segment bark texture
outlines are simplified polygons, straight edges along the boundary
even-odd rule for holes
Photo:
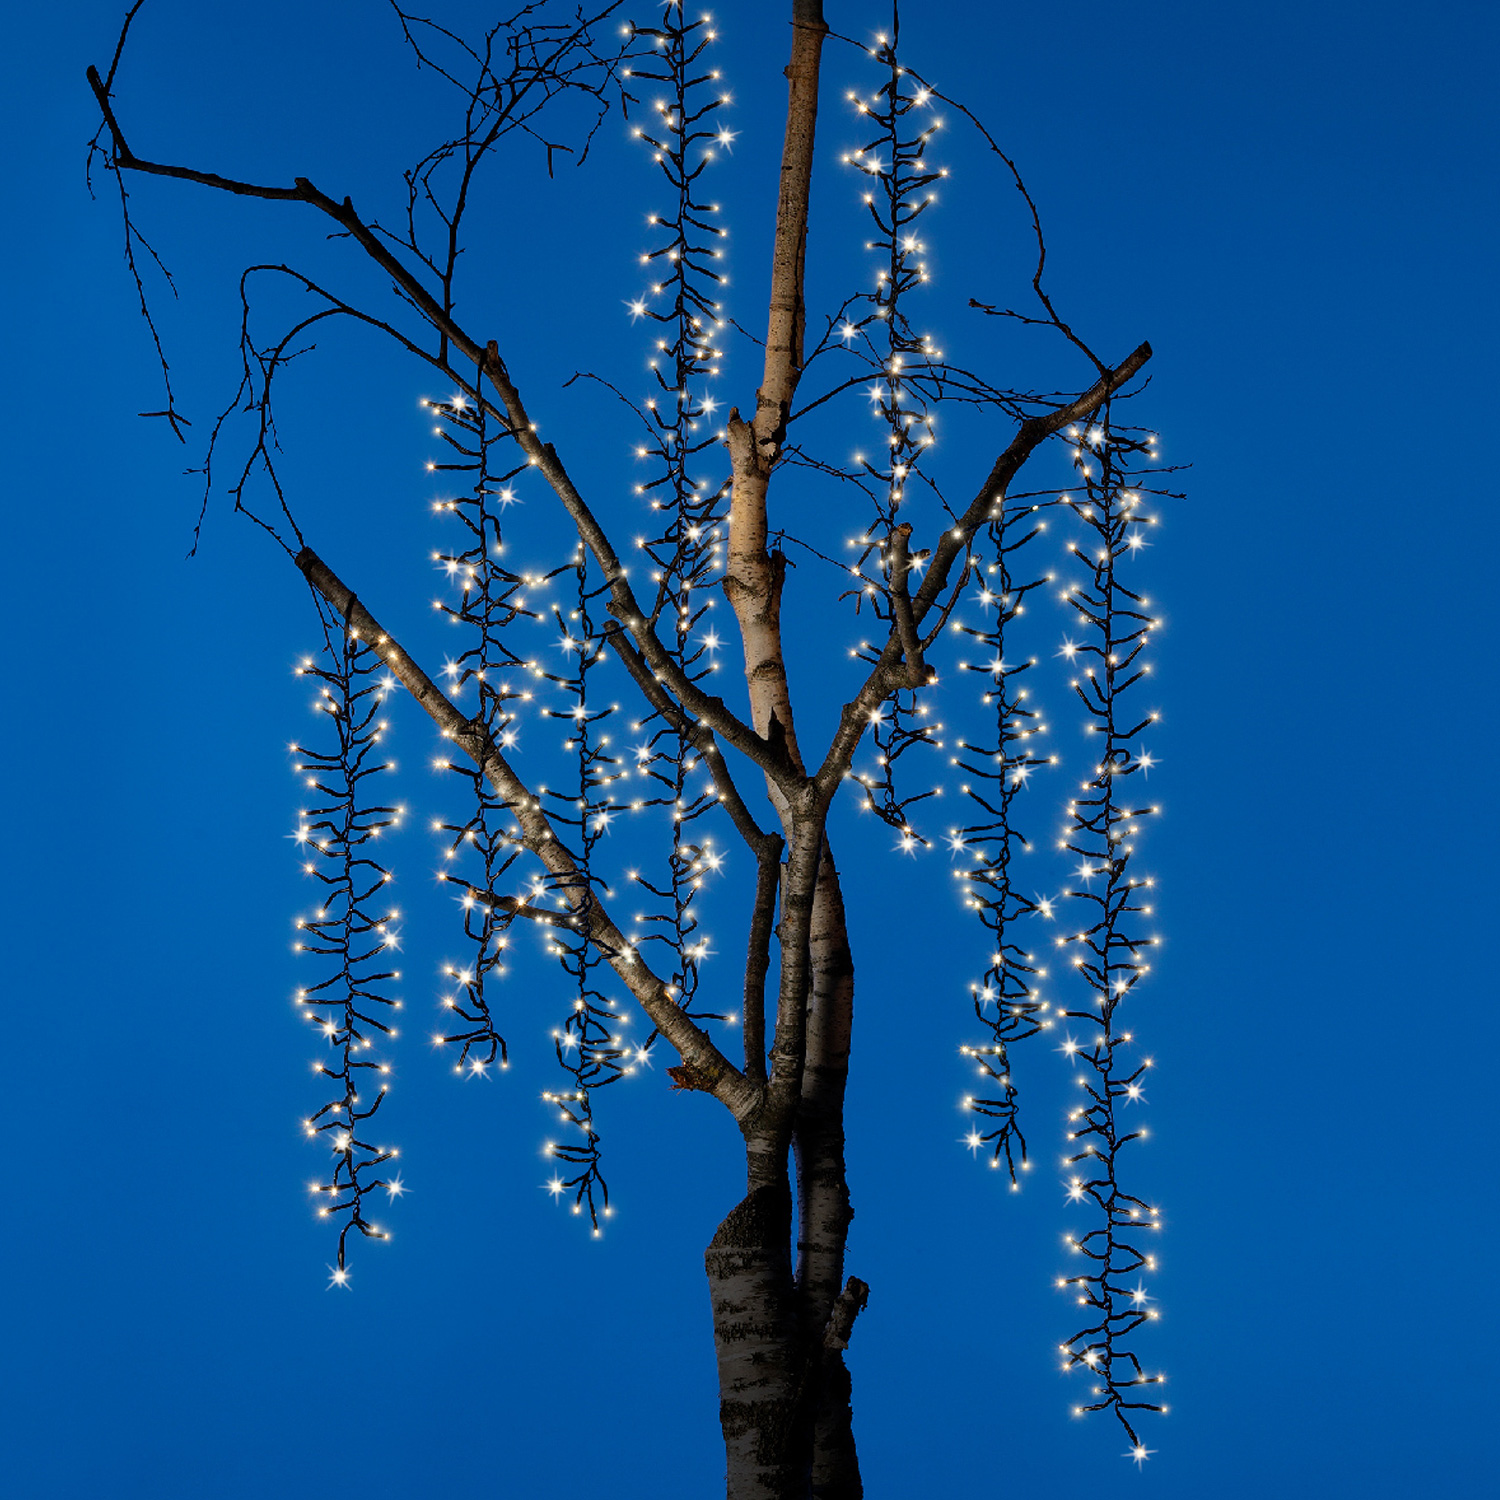
[[[785,1181],[753,1188],[723,1221],[704,1254],[709,1283],[720,1389],[720,1418],[726,1448],[728,1500],[789,1500],[809,1494],[810,1441],[802,1355],[789,1250],[791,1215],[790,1192]]]

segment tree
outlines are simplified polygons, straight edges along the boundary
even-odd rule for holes
[[[1118,1008],[1148,970],[1144,880],[1132,871],[1149,716],[1130,709],[1154,619],[1125,574],[1151,518],[1141,508],[1159,468],[1153,434],[1117,420],[1150,346],[1107,363],[1061,318],[1043,285],[1046,249],[1035,207],[1016,169],[972,114],[928,84],[899,51],[899,20],[865,52],[876,86],[855,101],[868,135],[848,164],[867,176],[877,286],[808,321],[807,231],[826,24],[820,0],[793,0],[788,94],[760,386],[720,427],[711,387],[735,331],[720,298],[722,227],[703,178],[716,149],[729,144],[709,27],[670,4],[656,25],[618,24],[618,3],[563,17],[530,5],[475,39],[391,5],[412,56],[457,91],[461,127],[404,173],[397,218],[383,222],[308,180],[256,183],[134,152],[115,88],[137,0],[106,73],[88,73],[104,121],[92,152],[119,184],[128,260],[159,353],[143,272],[154,253],[131,213],[126,174],[149,174],[315,211],[385,285],[357,298],[285,263],[252,265],[241,278],[243,379],[207,444],[205,507],[237,418],[248,413],[254,436],[227,492],[291,557],[314,591],[326,644],[302,669],[316,681],[329,737],[294,748],[312,794],[298,833],[321,894],[301,946],[328,962],[299,998],[330,1049],[317,1068],[335,1089],[306,1127],[333,1148],[322,1213],[340,1225],[334,1283],[345,1283],[350,1232],[380,1239],[368,1200],[403,1186],[371,1125],[385,1097],[384,1055],[366,1056],[391,1029],[394,924],[377,840],[400,814],[379,792],[386,696],[405,687],[451,746],[440,758],[464,790],[463,807],[444,823],[446,882],[460,898],[470,958],[454,968],[442,1041],[472,1073],[509,1060],[494,1010],[513,931],[540,927],[576,996],[553,1042],[568,1083],[546,1096],[566,1126],[551,1187],[598,1231],[609,1210],[596,1097],[667,1044],[673,1089],[712,1095],[744,1136],[745,1189],[706,1249],[731,1497],[861,1494],[845,1350],[870,1289],[844,1266],[851,1210],[843,1141],[856,967],[827,819],[841,789],[893,826],[903,849],[927,844],[911,812],[937,788],[909,791],[913,751],[947,751],[968,812],[948,834],[966,902],[991,936],[989,964],[972,997],[978,1039],[962,1050],[982,1078],[969,1144],[1015,1181],[1028,1164],[1011,1049],[1062,1021],[1087,1099],[1072,1115],[1070,1196],[1094,1215],[1073,1243],[1083,1269],[1062,1279],[1085,1312],[1063,1355],[1094,1383],[1082,1409],[1114,1412],[1140,1460],[1139,1411],[1160,1409],[1131,1337],[1153,1313],[1143,1284],[1156,1210],[1116,1177],[1144,1070]],[[642,427],[640,501],[659,534],[636,538],[644,580],[620,534],[633,520],[588,496],[567,444],[543,440],[524,381],[525,354],[466,324],[459,303],[474,206],[508,155],[530,141],[547,163],[586,158],[608,113],[647,108],[638,133],[661,169],[668,198],[646,260],[660,277],[629,309],[656,332],[655,395],[640,405],[593,372],[604,401],[625,403]],[[449,383],[453,394],[428,403],[456,490],[435,505],[460,538],[437,556],[453,584],[440,608],[464,643],[442,671],[424,669],[383,600],[378,615],[308,542],[279,473],[273,387],[319,326],[342,319],[392,341]],[[927,159],[941,100],[975,128],[1025,202],[1036,244],[1032,313],[971,301],[975,313],[1054,331],[1087,363],[1083,389],[1051,395],[1001,385],[947,360],[911,320],[926,274],[920,226],[942,171]],[[1047,578],[1023,554],[1054,512],[1080,526],[1079,577],[1061,592],[1083,635],[1063,648],[1078,675],[1071,683],[1103,745],[1066,808],[1063,848],[1078,859],[1060,938],[1076,976],[1067,1001],[1044,1000],[1035,929],[1062,914],[1017,888],[1010,859],[1025,841],[1015,807],[1043,756],[1020,619]],[[813,750],[798,733],[781,611],[791,546],[827,563],[825,536],[793,534],[785,491],[815,483],[860,507],[840,599],[874,624],[831,738]],[[703,982],[698,895],[722,861],[709,830],[723,821],[753,858],[756,874],[734,1003]],[[950,503],[932,471],[938,408],[1005,422],[1006,440],[967,500]],[[550,494],[569,530],[566,561],[538,572],[511,561],[517,487]],[[984,726],[963,739],[934,718],[950,641],[985,657],[955,667],[980,678]],[[628,874],[656,906],[630,923],[601,841],[632,818],[640,863],[660,837],[661,871]],[[868,403],[882,432],[882,453],[843,464],[828,456],[826,425],[851,402]],[[710,691],[721,643],[707,616],[721,588],[743,643],[743,704]],[[523,768],[516,744],[526,718],[565,720],[563,785]],[[298,289],[312,308],[259,335],[256,290],[267,279]],[[1027,463],[1060,442],[1073,472],[1059,487],[1017,488]],[[612,682],[634,693],[633,754],[614,746]],[[611,985],[628,991],[652,1030],[635,1046]],[[739,1029],[743,1060],[732,1060],[705,1023]],[[164,421],[185,436],[163,353]]]

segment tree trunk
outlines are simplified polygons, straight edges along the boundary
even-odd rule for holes
[[[720,1389],[720,1418],[726,1447],[728,1500],[806,1500],[810,1490],[811,1424],[806,1395],[804,1344],[800,1335],[790,1256],[791,1207],[789,1186],[784,1182],[755,1188],[726,1216],[704,1254],[710,1290]]]
[[[843,1157],[843,1104],[852,1013],[853,971],[836,871],[823,834],[824,809],[796,800],[781,778],[768,775],[767,791],[781,822],[786,857],[781,894],[781,980],[776,1041],[763,1121],[747,1133],[748,1196],[725,1220],[706,1253],[712,1295],[730,1499],[857,1500],[862,1493],[850,1419],[850,1379],[841,1354],[848,1327],[825,1348],[825,1335],[840,1290],[850,1212]],[[781,451],[803,360],[805,256],[822,44],[827,32],[820,0],[792,0],[792,42],[763,380],[750,422],[732,408],[727,425],[733,483],[724,588],[741,630],[752,723],[757,734],[783,751],[790,770],[805,778],[783,657],[779,606],[786,559],[768,546],[767,494]],[[791,1194],[787,1178],[789,1152],[795,1156],[798,1219],[796,1275],[791,1266]],[[763,1076],[762,1059],[747,1059],[746,1068]]]
[[[852,1427],[852,1382],[841,1350],[822,1349],[815,1425],[811,1493],[815,1500],[861,1500],[863,1489]]]
[[[851,1381],[841,1350],[823,1348],[823,1335],[844,1284],[846,1242],[853,1214],[846,1178],[843,1119],[853,1015],[854,971],[839,880],[831,849],[825,839],[814,901],[811,937],[812,983],[801,1094],[794,1132],[799,1217],[797,1279],[803,1334],[817,1356],[812,1494],[822,1500],[858,1500],[863,1493],[852,1428]]]

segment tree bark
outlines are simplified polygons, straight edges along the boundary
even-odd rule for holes
[[[810,1419],[805,1393],[803,1341],[799,1330],[789,1250],[791,1210],[789,1185],[783,1181],[753,1188],[723,1221],[704,1254],[709,1283],[720,1388],[720,1419],[726,1448],[728,1500],[802,1500],[810,1493]]]
[[[794,1137],[799,1215],[797,1278],[802,1329],[818,1353],[812,1494],[832,1500],[857,1500],[863,1493],[852,1427],[851,1380],[841,1350],[823,1348],[821,1336],[843,1283],[847,1234],[854,1215],[846,1178],[843,1117],[853,1019],[854,971],[839,880],[832,852],[825,839],[814,905],[811,939],[813,980],[807,1027],[806,1058]]]

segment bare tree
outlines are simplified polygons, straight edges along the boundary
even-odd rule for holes
[[[340,1227],[334,1282],[344,1282],[350,1231],[377,1238],[370,1195],[402,1188],[370,1123],[386,1095],[376,1045],[389,1030],[391,921],[377,839],[399,813],[382,795],[384,702],[399,683],[439,729],[463,809],[442,825],[447,880],[461,900],[469,959],[454,967],[443,1041],[471,1073],[507,1060],[494,1009],[514,925],[541,926],[577,995],[553,1038],[566,1083],[546,1097],[566,1126],[552,1187],[597,1229],[608,1211],[597,1096],[666,1043],[674,1088],[713,1095],[744,1136],[745,1189],[705,1251],[732,1498],[860,1495],[845,1350],[870,1289],[844,1266],[851,1211],[843,1138],[856,969],[827,817],[841,789],[893,826],[902,845],[926,843],[911,810],[930,794],[908,753],[939,749],[967,777],[965,821],[948,832],[966,903],[989,932],[989,965],[972,998],[978,1038],[961,1050],[980,1076],[969,1143],[1012,1179],[1027,1165],[1011,1051],[1055,1022],[1083,1033],[1063,1043],[1087,1086],[1071,1120],[1072,1196],[1092,1217],[1073,1242],[1081,1268],[1062,1278],[1084,1311],[1062,1357],[1093,1382],[1085,1409],[1113,1411],[1144,1458],[1136,1423],[1157,1382],[1129,1347],[1151,1299],[1126,1280],[1148,1269],[1156,1211],[1116,1177],[1143,1071],[1118,1008],[1150,966],[1137,914],[1151,910],[1130,860],[1146,808],[1134,805],[1149,721],[1126,706],[1154,620],[1125,574],[1147,525],[1156,440],[1117,415],[1152,350],[1145,342],[1114,364],[1098,357],[1059,315],[1042,284],[1046,252],[1034,205],[1012,163],[968,111],[932,88],[899,52],[899,21],[871,47],[831,33],[820,0],[792,0],[788,99],[759,390],[721,424],[709,388],[736,333],[720,295],[720,215],[702,185],[708,159],[726,141],[709,27],[670,4],[655,25],[621,24],[617,2],[560,14],[529,4],[476,38],[391,5],[413,59],[453,86],[458,128],[404,174],[395,218],[378,220],[304,177],[257,184],[135,151],[115,92],[136,0],[106,74],[88,72],[104,120],[90,156],[114,178],[125,213],[126,255],[149,323],[145,270],[154,255],[130,210],[127,178],[142,173],[310,211],[387,282],[386,303],[358,302],[287,264],[251,266],[241,279],[243,379],[207,444],[205,506],[234,422],[248,413],[254,434],[226,489],[286,551],[314,590],[326,643],[306,664],[328,716],[328,738],[299,748],[298,768],[313,790],[298,833],[321,894],[302,946],[328,962],[300,998],[329,1049],[317,1068],[334,1089],[307,1128],[334,1149],[322,1212]],[[640,108],[643,82],[656,96],[637,132],[663,173],[650,287],[631,308],[656,333],[655,395],[638,406],[593,372],[603,401],[625,401],[641,424],[642,507],[656,527],[628,553],[618,532],[635,517],[603,513],[574,480],[564,446],[541,440],[523,384],[526,358],[457,316],[467,225],[487,174],[529,141],[554,165],[585,158],[607,113]],[[359,323],[442,376],[454,394],[429,403],[456,489],[436,507],[458,538],[441,556],[463,647],[435,682],[394,631],[399,608],[361,598],[307,542],[279,473],[272,388],[319,324]],[[920,224],[940,172],[927,158],[940,100],[972,124],[1029,213],[1037,252],[1030,313],[973,302],[975,314],[1043,325],[1069,342],[1088,371],[1080,390],[1049,394],[1003,386],[949,362],[910,319],[925,276]],[[1013,884],[1018,802],[1044,756],[1019,619],[1047,582],[1023,553],[1053,513],[1079,527],[1078,575],[1061,593],[1082,634],[1067,646],[1076,692],[1101,739],[1083,786],[1066,799],[1065,847],[1079,862],[1061,911]],[[877,284],[811,320],[806,302],[807,231],[823,51],[847,42],[874,82],[855,98],[868,139],[846,160],[867,178]],[[809,746],[793,702],[780,608],[791,546],[828,565],[847,606],[871,620],[832,738]],[[730,999],[702,981],[698,894],[720,861],[711,829],[722,820],[758,871],[743,939],[743,988]],[[950,502],[929,453],[942,406],[985,414],[1006,431],[989,471]],[[576,551],[541,573],[513,566],[508,509],[518,484],[548,491],[576,536]],[[875,414],[882,449],[852,466],[824,457],[819,426],[851,402]],[[599,850],[612,821],[633,817],[637,881],[654,909],[631,924]],[[559,781],[523,778],[513,747],[526,714],[566,721]],[[980,679],[983,720],[963,738],[933,721],[933,693],[956,646],[958,681]],[[742,707],[710,689],[720,641],[705,617],[721,588],[744,646]],[[785,499],[787,480],[823,486],[853,540],[845,557]],[[268,279],[296,287],[313,310],[261,337],[254,293]],[[1069,998],[1043,1000],[1036,925],[1061,919]],[[1021,490],[1022,469],[1053,442],[1066,446],[1073,473],[1060,488]],[[619,683],[634,694],[635,751],[621,752],[608,731]],[[636,1046],[614,989],[627,991],[652,1029]],[[164,356],[164,418],[184,437]],[[547,632],[568,665],[550,670],[536,647]],[[714,1037],[740,1031],[738,1062]]]

